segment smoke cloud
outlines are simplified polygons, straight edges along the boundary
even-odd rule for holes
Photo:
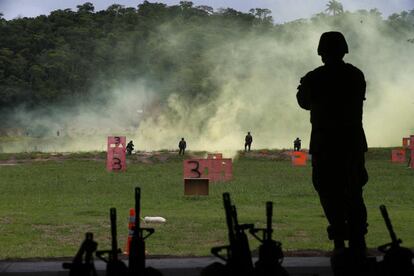
[[[214,84],[215,90],[214,95],[182,94],[178,89],[171,94],[160,96],[154,81],[145,79],[125,80],[114,89],[103,93],[104,101],[92,100],[67,110],[56,110],[52,108],[44,115],[39,111],[22,110],[16,113],[19,122],[28,129],[41,130],[42,145],[34,145],[35,141],[20,142],[3,147],[3,151],[23,151],[35,149],[49,151],[106,150],[106,135],[126,135],[128,140],[133,140],[137,150],[176,149],[181,137],[185,137],[189,150],[198,150],[231,152],[243,148],[244,137],[249,130],[253,136],[253,148],[291,148],[295,137],[301,137],[303,146],[308,146],[310,131],[309,112],[301,109],[296,102],[297,87],[301,77],[322,64],[316,50],[320,35],[324,32],[333,30],[342,32],[348,41],[350,53],[345,56],[345,61],[353,64],[364,72],[367,82],[367,98],[364,108],[364,127],[366,131],[369,147],[397,146],[401,144],[401,138],[414,133],[414,64],[412,60],[414,53],[414,44],[406,40],[414,37],[414,29],[401,31],[396,35],[381,20],[366,13],[350,14],[339,23],[333,18],[327,19],[299,20],[275,27],[275,31],[240,31],[238,35],[200,51],[199,66],[208,72],[206,85]],[[188,47],[188,43],[195,39],[192,32],[167,24],[157,30],[156,35],[165,39],[164,55],[173,57]],[[182,81],[177,76],[190,76],[194,73],[190,69],[166,80],[166,85]],[[55,133],[60,129],[60,137]],[[48,138],[50,143],[45,146]]]

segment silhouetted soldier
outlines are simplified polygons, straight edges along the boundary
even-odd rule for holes
[[[319,195],[321,204],[329,223],[328,236],[334,243],[334,251],[331,260],[335,272],[335,261],[343,261],[342,256],[346,256],[345,241],[349,239],[349,255],[354,257],[352,264],[364,263],[366,250],[365,235],[367,231],[367,213],[363,198],[363,186],[368,182],[368,175],[365,166],[365,153],[368,149],[362,123],[363,105],[365,98],[366,84],[363,73],[357,68],[343,61],[343,57],[349,50],[344,36],[338,32],[327,32],[322,34],[317,51],[322,59],[323,65],[308,73],[302,78],[298,87],[297,99],[299,104],[303,109],[310,110],[310,119],[312,126],[310,145],[310,150],[313,168],[312,177],[313,184]],[[335,160],[333,156],[341,156]],[[335,136],[335,141],[330,138]],[[339,148],[341,153],[337,154]]]
[[[249,152],[250,150],[253,139],[251,134],[250,133],[249,131],[245,138],[245,151],[247,151],[247,147]]]
[[[181,141],[180,141],[178,146],[179,148],[179,155],[184,155],[185,153],[186,146],[186,142],[183,137],[182,139],[181,137]]]
[[[298,136],[294,141],[294,151],[300,151],[301,149],[301,141]]]
[[[134,150],[134,145],[132,140],[127,144],[126,148],[128,156],[129,155],[131,155],[133,150]]]

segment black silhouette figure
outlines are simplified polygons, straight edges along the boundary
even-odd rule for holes
[[[116,213],[116,209],[111,207],[110,211],[111,233],[111,250],[97,251],[96,256],[102,260],[107,263],[106,270],[106,276],[116,276],[127,275],[128,271],[127,267],[124,262],[118,259],[118,255],[122,252],[118,247],[117,240],[117,234]],[[103,256],[107,254],[106,258]]]
[[[179,155],[184,155],[185,153],[186,146],[186,142],[183,137],[182,139],[181,137],[181,139],[178,145],[179,149]]]
[[[368,175],[365,166],[365,153],[368,149],[362,123],[363,105],[365,98],[366,84],[363,73],[357,68],[343,61],[343,57],[348,51],[347,43],[343,35],[339,32],[327,32],[322,34],[317,51],[322,59],[323,65],[307,73],[300,81],[297,94],[297,101],[302,108],[310,111],[310,119],[312,126],[310,145],[310,152],[312,156],[312,182],[319,195],[320,201],[329,223],[328,236],[334,243],[334,250],[331,262],[335,273],[336,267],[340,268],[346,252],[350,252],[355,266],[365,261],[366,250],[365,235],[367,231],[367,213],[363,198],[363,186],[368,182]],[[345,240],[349,240],[349,250],[345,250]],[[340,158],[332,158],[338,155],[336,149],[341,148]]]
[[[251,147],[251,146],[253,139],[252,135],[251,135],[249,131],[245,138],[245,143],[244,148],[245,146],[245,151],[248,151],[246,150],[250,151]]]
[[[130,141],[129,142],[126,147],[127,153],[129,155],[131,155],[133,150],[134,150],[134,145],[132,140]]]
[[[391,243],[388,243],[379,247],[378,246],[378,250],[385,253],[383,259],[379,264],[378,275],[385,276],[405,276],[414,275],[414,264],[413,266],[414,253],[410,249],[406,248],[400,246],[403,240],[398,239],[393,229],[386,207],[384,205],[380,205],[380,210],[383,217],[391,238]]]
[[[272,224],[273,202],[266,202],[266,213],[267,223],[265,229],[255,228],[250,228],[250,233],[257,239],[261,242],[259,249],[259,258],[255,265],[255,275],[282,276],[289,276],[288,272],[282,267],[283,258],[284,258],[283,252],[281,246],[281,242],[273,240],[272,236],[273,231]],[[263,237],[261,238],[256,234],[261,231],[263,233]]]
[[[294,141],[294,151],[300,151],[301,149],[301,141],[298,136]]]
[[[226,262],[225,265],[218,263],[214,263],[204,268],[201,274],[202,276],[207,275],[246,275],[244,276],[254,275],[254,269],[247,236],[245,230],[253,229],[253,224],[239,224],[238,221],[236,208],[231,202],[229,193],[223,193],[223,200],[227,225],[228,229],[229,245],[224,246],[214,247],[211,250],[212,254]],[[226,250],[226,256],[223,256],[219,253],[223,250]]]
[[[69,270],[69,276],[98,276],[94,264],[93,259],[93,255],[97,248],[97,243],[93,239],[93,233],[87,232],[85,239],[82,243],[81,246],[73,260],[72,263],[62,263],[62,267]]]
[[[141,191],[139,187],[135,187],[135,225],[131,242],[130,246],[129,261],[128,272],[129,270],[129,275],[152,275],[156,276],[158,275],[162,275],[160,272],[153,268],[149,267],[145,268],[145,239],[154,233],[154,228],[140,228],[140,212],[141,208],[140,204],[141,200]],[[144,231],[148,232],[144,235]]]

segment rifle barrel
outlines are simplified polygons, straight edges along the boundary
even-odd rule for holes
[[[140,187],[136,187],[135,190],[135,220],[134,235],[137,236],[141,234],[139,232],[138,234],[140,227],[140,209],[141,209],[140,205],[141,195],[141,191]],[[135,231],[136,230],[138,231]]]
[[[232,244],[235,239],[234,227],[233,222],[233,207],[231,204],[230,194],[228,193],[223,193],[223,199],[224,207],[225,211],[226,221],[228,228],[229,240],[231,244]]]
[[[273,202],[269,201],[270,202],[266,202],[266,210],[267,224],[266,231],[267,233],[265,238],[266,238],[269,240],[273,239],[272,238],[272,225],[273,207]]]
[[[110,211],[111,232],[111,244],[112,244],[111,248],[112,254],[110,254],[111,258],[115,261],[117,260],[118,251],[117,238],[117,227],[116,223],[117,219],[116,214],[116,208],[111,208]]]
[[[385,222],[387,228],[391,237],[392,241],[393,244],[397,244],[399,243],[395,233],[393,229],[393,227],[387,211],[387,209],[385,205],[381,205],[380,208],[381,213]]]

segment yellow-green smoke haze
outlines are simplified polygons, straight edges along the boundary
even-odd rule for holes
[[[367,92],[364,110],[364,126],[370,147],[400,146],[402,137],[414,134],[414,43],[408,41],[414,37],[414,27],[395,30],[376,14],[362,13],[346,13],[338,17],[322,16],[288,23],[267,29],[260,28],[231,32],[231,37],[201,47],[196,58],[197,68],[182,68],[163,83],[177,88],[171,94],[160,96],[154,81],[139,77],[122,81],[113,89],[104,92],[106,102],[97,104],[92,101],[77,106],[76,113],[56,110],[54,117],[36,116],[36,112],[22,112],[20,116],[47,129],[47,136],[55,136],[52,141],[60,141],[58,146],[37,145],[37,149],[51,151],[105,150],[107,135],[126,135],[128,140],[133,140],[138,150],[176,149],[181,137],[185,137],[189,150],[232,151],[243,148],[245,135],[249,130],[253,136],[253,148],[292,148],[295,137],[300,137],[304,148],[308,146],[310,130],[309,113],[299,108],[296,101],[297,86],[301,77],[322,64],[316,50],[320,35],[324,32],[333,30],[342,32],[346,37],[349,47],[349,54],[345,56],[345,61],[353,64],[364,72],[367,82]],[[208,41],[209,32],[202,33],[199,27],[164,24],[153,32],[154,47],[159,47],[163,57],[175,59],[185,56],[189,46],[195,44],[202,36],[204,41]],[[214,85],[214,92],[210,95],[181,93],[180,85],[190,85],[196,69],[204,72],[202,85]],[[32,150],[36,146],[31,143],[16,143],[9,147],[3,146],[3,151],[19,151]],[[61,128],[60,138],[55,132]]]

